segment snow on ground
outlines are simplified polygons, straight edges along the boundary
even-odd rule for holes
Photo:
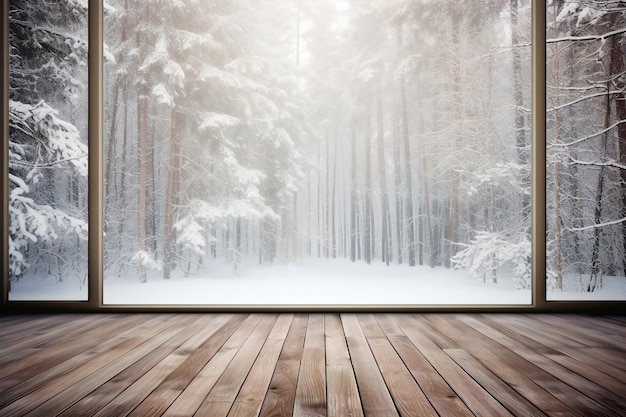
[[[564,287],[563,291],[548,291],[546,299],[549,301],[574,301],[578,300],[597,301],[622,301],[626,300],[626,277],[606,276],[602,277],[602,288],[593,292],[584,291],[589,280],[589,275],[579,276],[572,275],[567,277],[564,283]]]
[[[341,259],[337,260],[309,260],[284,265],[278,264],[240,264],[235,272],[233,265],[216,263],[209,266],[201,273],[184,278],[178,270],[171,280],[163,280],[157,270],[150,275],[147,284],[140,284],[136,276],[129,274],[122,277],[108,277],[104,283],[104,304],[207,305],[417,305],[512,304],[517,305],[531,304],[531,294],[530,290],[515,290],[510,279],[500,278],[499,284],[485,283],[463,271],[416,266],[355,263]],[[10,300],[86,300],[86,289],[79,290],[75,280],[58,284],[44,282],[37,288],[33,284],[17,283],[10,294]],[[626,299],[626,279],[605,278],[604,289],[595,293],[572,292],[549,293],[548,299],[557,300],[603,299],[607,300]]]
[[[63,281],[59,282],[58,277],[48,276],[37,279],[33,278],[23,279],[16,283],[12,283],[12,287],[9,293],[9,301],[86,301],[88,297],[86,285],[81,285],[80,279],[67,277]]]
[[[354,263],[342,260],[309,260],[291,264],[239,265],[235,272],[233,265],[213,265],[208,273],[187,278],[176,277],[169,282],[159,278],[149,279],[148,284],[139,284],[138,280],[112,279],[105,281],[104,294],[104,304],[201,304],[224,305],[232,304],[255,305],[344,305],[447,304],[530,304],[530,291],[514,291],[511,283],[485,284],[470,277],[467,273],[440,268],[416,267],[412,268],[401,265]]]

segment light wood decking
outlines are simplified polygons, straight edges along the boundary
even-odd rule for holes
[[[399,416],[622,416],[626,415],[626,317],[618,316],[479,314],[336,314],[326,313],[260,314],[125,314],[0,316],[0,416],[193,416]]]

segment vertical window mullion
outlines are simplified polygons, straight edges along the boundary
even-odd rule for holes
[[[532,211],[531,227],[532,231],[531,239],[532,285],[532,298],[533,308],[542,309],[546,307],[546,155],[546,7],[545,1],[533,0],[532,7],[532,92],[532,120],[531,125],[532,133],[531,152],[532,156],[531,169],[532,197],[531,201]]]
[[[88,237],[88,263],[89,303],[92,308],[99,308],[102,304],[103,245],[103,186],[102,177],[103,121],[103,0],[89,0],[89,14],[88,31],[89,35],[88,82],[88,142],[89,146],[88,211],[89,232]]]
[[[0,122],[2,130],[0,134],[2,150],[0,153],[0,171],[1,175],[0,184],[0,230],[1,234],[0,245],[0,264],[2,269],[0,272],[0,298],[3,305],[8,302],[9,250],[9,182],[8,178],[9,166],[8,148],[9,136],[9,110],[8,108],[9,100],[9,33],[8,0],[5,0],[0,6],[2,10],[0,14],[2,20],[0,23],[1,32],[0,61],[2,78],[0,81],[0,93],[1,107]]]

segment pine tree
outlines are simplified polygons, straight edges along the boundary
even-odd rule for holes
[[[85,178],[87,174],[87,148],[78,127],[72,124],[71,109],[78,105],[85,86],[87,47],[84,32],[87,10],[83,2],[68,0],[56,2],[11,1],[9,5],[10,78],[9,93],[9,182],[10,186],[9,205],[10,221],[9,238],[10,280],[14,281],[29,274],[57,275],[59,280],[70,272],[80,275],[85,273],[86,263],[72,267],[72,261],[85,255],[83,243],[87,237],[86,212],[84,208]]]

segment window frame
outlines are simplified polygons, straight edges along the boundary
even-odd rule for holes
[[[573,312],[622,313],[626,308],[626,301],[548,301],[546,291],[546,7],[545,1],[531,0],[531,54],[532,58],[531,99],[531,266],[532,276],[531,303],[523,305],[267,305],[109,305],[103,303],[103,136],[104,109],[103,94],[103,0],[88,0],[88,43],[89,47],[88,70],[88,143],[89,149],[88,206],[88,301],[8,301],[8,294],[9,187],[8,178],[9,167],[8,152],[3,151],[0,163],[0,228],[3,238],[0,242],[0,262],[2,266],[0,283],[1,311],[12,312],[188,312],[229,312],[240,311],[293,312],[297,311],[388,312]],[[2,0],[0,62],[2,78],[0,82],[0,94],[3,105],[0,116],[1,130],[0,135],[2,150],[8,149],[9,131],[9,57],[8,0]]]

